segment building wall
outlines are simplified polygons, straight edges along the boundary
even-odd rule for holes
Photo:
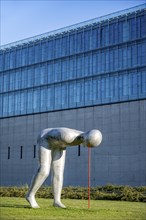
[[[39,132],[46,127],[55,127],[64,126],[81,130],[86,131],[92,128],[98,128],[103,133],[103,141],[100,147],[91,150],[91,186],[102,185],[109,183],[124,185],[146,185],[146,105],[146,101],[142,100],[143,101],[125,102],[125,103],[91,107],[62,111],[32,115],[2,119],[0,125],[1,132],[0,134],[1,154],[1,185],[15,185],[30,184],[31,178],[38,166],[38,162],[37,158],[34,158],[34,145],[36,145],[36,139]],[[64,185],[87,186],[87,167],[88,161],[87,157],[88,153],[88,149],[81,146],[80,157],[78,154],[78,146],[74,147],[67,147],[67,153],[64,178]],[[49,177],[45,184],[50,184],[50,179]],[[10,152],[8,153],[8,146],[10,148]],[[21,156],[21,146],[23,147]],[[10,158],[8,160],[8,154]]]
[[[146,180],[146,109],[146,13],[146,4],[140,6],[95,19],[60,30],[59,30],[1,47],[0,52],[0,119],[1,185],[17,185],[29,183],[34,172],[37,168],[36,141],[37,136],[41,130],[47,127],[55,127],[64,126],[85,131],[94,128],[100,129],[103,134],[103,141],[101,145],[98,149],[92,149],[91,182],[92,186],[110,183],[116,184],[145,185]],[[82,147],[80,157],[78,154],[78,146],[67,148],[67,153],[64,185],[87,185],[87,149]],[[47,183],[50,184],[50,177]]]
[[[68,109],[96,105],[126,101],[146,98],[146,12],[143,7],[140,11],[138,7],[134,8],[132,12],[124,11],[121,13],[113,15],[112,19],[107,19],[107,17],[99,22],[92,23],[88,26],[83,23],[80,28],[75,29],[74,27],[68,31],[43,38],[34,41],[28,40],[27,44],[21,44],[21,42],[16,46],[6,48],[0,51],[0,117],[7,117],[31,114],[34,113]]]

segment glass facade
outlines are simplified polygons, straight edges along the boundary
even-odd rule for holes
[[[137,11],[136,8],[128,14],[124,13],[118,16],[85,26],[83,24],[78,28],[67,31],[40,39],[32,41],[12,47],[12,46],[0,50],[0,117],[5,117],[28,114],[66,109],[104,104],[118,102],[142,99],[146,98],[146,11],[144,4],[143,9]]]

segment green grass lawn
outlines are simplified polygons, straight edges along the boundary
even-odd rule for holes
[[[0,208],[0,220],[34,220],[32,219],[39,220],[74,220],[72,219],[79,220],[135,220],[146,220],[146,203],[135,202],[111,201],[95,200],[91,200],[91,207],[92,208],[88,209],[88,200],[78,200],[64,199],[63,202],[68,208],[64,209],[56,208],[52,206],[53,200],[49,199],[36,199],[41,208],[39,209],[34,209],[30,208],[29,204],[23,198],[5,197],[1,197]]]

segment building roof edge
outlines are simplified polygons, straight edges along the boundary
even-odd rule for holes
[[[47,38],[60,34],[71,31],[72,30],[77,30],[77,29],[86,27],[96,23],[99,23],[109,19],[121,16],[127,13],[127,14],[131,13],[144,9],[146,9],[146,3],[126,9],[116,12],[106,15],[95,18],[85,21],[72,25],[61,28],[51,31],[38,35],[14,42],[3,45],[0,46],[0,50],[10,49],[11,47],[15,47],[25,44],[29,44],[30,42],[34,42],[39,40],[40,41],[45,38]]]

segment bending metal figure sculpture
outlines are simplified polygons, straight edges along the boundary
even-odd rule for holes
[[[100,131],[95,129],[91,130],[87,132],[83,132],[78,130],[62,127],[58,127],[60,128],[49,128],[42,130],[41,134],[38,136],[37,143],[39,150],[39,161],[40,165],[37,171],[33,178],[28,192],[26,196],[26,199],[30,204],[32,208],[39,208],[39,206],[36,201],[35,199],[35,195],[38,190],[44,182],[48,176],[51,169],[52,175],[52,182],[53,188],[54,202],[53,204],[55,207],[66,208],[61,202],[61,194],[63,183],[63,178],[65,161],[66,149],[67,146],[74,146],[82,144],[85,146],[90,147],[95,147],[99,145],[101,143],[102,139],[102,135]]]

